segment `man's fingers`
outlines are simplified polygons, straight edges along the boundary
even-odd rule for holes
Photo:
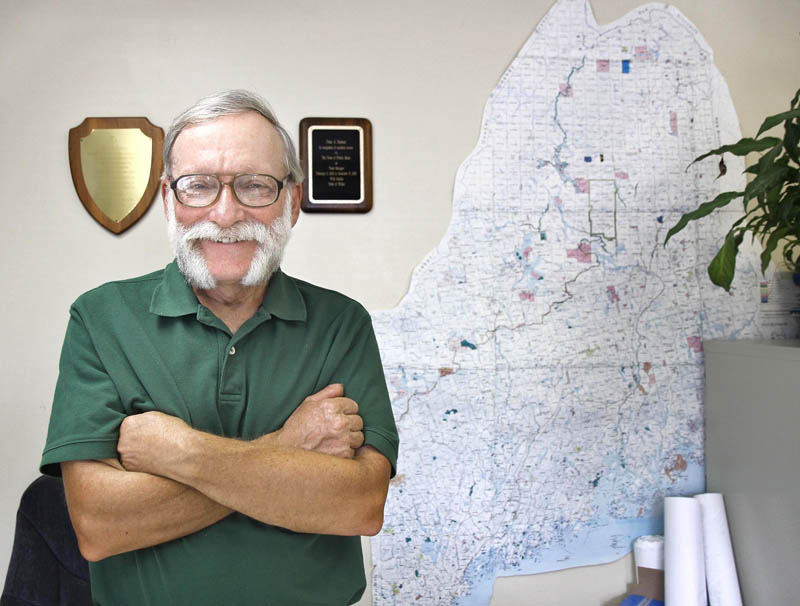
[[[349,415],[349,419],[348,419],[351,433],[352,432],[356,431],[360,432],[363,428],[364,425],[363,420],[359,415]]]
[[[352,449],[356,449],[362,446],[364,442],[364,437],[362,431],[356,432],[350,432],[350,446]]]
[[[343,385],[338,383],[334,384],[330,384],[314,394],[308,396],[305,400],[320,401],[325,399],[341,397],[344,395]]]
[[[355,401],[348,398],[338,398],[337,400],[341,405],[340,411],[344,414],[349,415],[356,415],[359,409],[358,405]]]
[[[280,431],[284,444],[341,457],[352,458],[356,449],[361,447],[364,442],[363,428],[364,424],[362,417],[358,414],[359,406],[355,401],[344,396],[343,385],[337,383],[328,385],[319,391],[306,397],[304,401],[290,416]]]

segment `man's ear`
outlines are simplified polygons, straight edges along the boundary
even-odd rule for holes
[[[170,189],[169,180],[165,177],[161,179],[160,189],[162,200],[163,208],[166,216],[168,212],[167,209],[167,197],[169,194]]]
[[[302,183],[291,184],[292,194],[292,209],[291,222],[293,227],[295,225],[299,217],[301,203],[303,192],[303,188]]]

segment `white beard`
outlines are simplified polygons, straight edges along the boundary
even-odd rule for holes
[[[167,202],[167,225],[168,237],[178,263],[178,267],[190,286],[202,290],[210,290],[216,288],[217,282],[209,269],[199,245],[199,240],[234,241],[257,241],[257,247],[247,273],[239,282],[244,286],[253,286],[267,283],[270,278],[280,265],[292,228],[291,218],[292,204],[288,190],[284,202],[284,212],[269,225],[254,221],[240,222],[229,228],[221,228],[212,222],[204,221],[196,223],[187,228],[178,222],[175,215],[175,204],[174,195],[170,192]]]

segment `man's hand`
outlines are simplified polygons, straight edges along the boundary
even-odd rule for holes
[[[343,386],[339,384],[332,384],[309,396],[297,407],[274,437],[280,445],[296,447],[345,458],[353,458],[355,451],[364,444],[363,419],[358,414],[358,406],[356,402],[343,396]]]
[[[192,430],[182,419],[156,411],[127,416],[121,424],[117,448],[121,462],[125,470],[143,472],[158,475],[167,475],[163,472],[176,464],[182,450],[179,446]]]

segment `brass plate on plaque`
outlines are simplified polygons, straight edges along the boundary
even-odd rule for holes
[[[372,186],[372,130],[370,120],[363,118],[305,118],[301,121],[299,139],[300,157],[305,173],[305,177],[301,207],[306,212],[347,212],[364,213],[371,210],[373,201]]]
[[[162,165],[163,130],[143,118],[87,118],[78,126],[69,130],[69,160],[74,185],[81,202],[94,219],[115,234],[119,234],[132,225],[146,212],[153,200],[158,189]]]

